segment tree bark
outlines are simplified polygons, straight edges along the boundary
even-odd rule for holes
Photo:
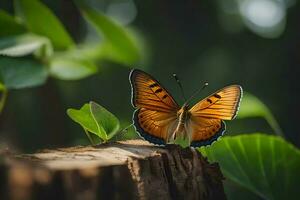
[[[74,200],[81,199],[89,200],[98,199],[198,199],[208,200],[217,199],[226,199],[222,182],[223,176],[217,163],[209,164],[207,160],[196,150],[192,148],[187,148],[183,149],[176,145],[168,145],[165,147],[154,146],[143,140],[129,140],[120,142],[110,143],[95,146],[75,147],[65,148],[50,150],[43,150],[35,154],[11,155],[2,156],[2,162],[0,161],[0,199],[11,199],[15,200],[24,199],[70,199]]]

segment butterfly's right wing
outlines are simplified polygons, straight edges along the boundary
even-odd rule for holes
[[[129,77],[132,88],[132,102],[133,106],[137,109],[134,114],[133,119],[136,129],[142,137],[152,143],[159,144],[163,144],[168,142],[169,134],[173,133],[177,122],[177,111],[179,110],[179,106],[168,92],[153,78],[149,75],[142,71],[134,69],[136,70],[132,70]]]
[[[226,128],[226,126],[223,120],[214,118],[198,117],[191,115],[190,119],[187,121],[186,128],[190,138],[190,145],[194,147],[196,147],[205,146],[210,144],[218,138],[223,135],[224,132]]]
[[[237,85],[232,85],[224,88],[218,91],[206,98],[202,100],[195,105],[190,109],[190,113],[191,117],[187,125],[187,128],[189,131],[191,139],[191,146],[197,147],[210,144],[223,134],[225,130],[225,124],[222,120],[232,120],[236,116],[239,106],[241,99],[242,94],[242,90],[241,86]]]

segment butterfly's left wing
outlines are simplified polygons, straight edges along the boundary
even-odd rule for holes
[[[232,120],[236,116],[241,98],[242,94],[242,90],[241,86],[237,85],[232,85],[224,88],[218,91],[194,105],[190,110],[191,117],[187,124],[187,128],[189,131],[191,139],[191,146],[198,146],[207,145],[211,143],[215,140],[222,135],[225,130],[225,123],[221,120]]]
[[[132,103],[136,110],[133,117],[134,124],[138,133],[147,140],[152,143],[159,144],[163,144],[168,142],[169,136],[174,130],[176,125],[177,119],[177,111],[179,110],[179,106],[168,92],[162,87],[158,81],[148,74],[140,70],[135,69],[131,71],[129,78],[132,88]]]
[[[139,108],[134,112],[133,119],[134,125],[139,135],[148,141],[155,144],[165,144],[169,142],[168,140],[174,131],[178,122],[177,120],[177,116],[175,114],[157,111],[153,110],[150,110],[146,108]]]

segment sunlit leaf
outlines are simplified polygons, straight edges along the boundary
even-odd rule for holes
[[[74,58],[72,59],[68,57],[59,57],[53,59],[50,64],[50,74],[55,77],[59,79],[66,80],[76,80],[84,78],[96,73],[97,71],[97,66],[96,66],[91,62],[87,60],[77,59]]]
[[[16,58],[0,57],[0,76],[2,80],[3,83],[7,89],[17,89],[42,85],[46,81],[48,74],[48,72],[45,66],[41,63],[33,60],[21,58]]]
[[[23,33],[26,31],[25,27],[23,26],[14,19],[14,17],[13,17],[3,10],[0,10],[0,37],[14,35],[18,34]]]
[[[279,199],[298,199],[298,187],[300,184],[300,151],[280,137],[260,134],[252,134],[248,135],[242,135],[230,137],[229,136],[225,137],[209,146],[200,148],[200,150],[203,154],[207,155],[210,161],[215,161],[219,163],[222,171],[226,178],[247,189],[264,199]]]
[[[119,129],[120,125],[118,118],[117,118],[110,112],[105,109],[105,108],[94,102],[90,102],[90,107],[92,115],[97,124],[98,124],[103,127],[104,130],[107,136],[107,139],[109,139],[115,135]]]
[[[82,126],[84,130],[92,133],[103,139],[103,138],[106,139],[105,131],[104,131],[102,127],[99,127],[98,129],[98,125],[95,121],[91,113],[90,108],[90,104],[84,104],[84,105],[80,110],[74,109],[68,109],[67,112],[68,116],[74,121],[78,123]]]
[[[68,109],[67,112],[71,119],[80,124],[84,129],[85,130],[94,134],[101,138],[102,140],[106,141],[109,139],[118,131],[119,127],[119,120],[111,113],[101,106],[93,102],[88,103],[90,104],[85,104],[80,110],[72,109]]]
[[[35,52],[39,53],[43,49],[44,49],[43,56],[45,56],[49,57],[52,53],[52,47],[50,42],[47,38],[39,36],[32,34],[22,34],[24,35],[20,35],[2,38],[0,40],[0,55],[11,56],[16,57],[20,56],[24,56]]]
[[[72,39],[58,18],[54,15],[52,11],[38,0],[15,0],[15,9],[17,13],[27,26],[29,30],[40,35],[48,37],[52,42],[54,47],[60,49],[64,49],[69,47],[73,45],[74,43]]]
[[[283,136],[282,130],[281,129],[278,123],[273,115],[266,105],[256,97],[253,95],[248,93],[244,93],[241,103],[237,118],[259,117],[262,117],[266,119],[266,120],[274,131],[275,131],[276,134]]]
[[[100,35],[104,37],[105,41],[103,44],[102,51],[103,56],[114,61],[121,62],[127,64],[131,64],[136,62],[140,59],[140,55],[138,43],[130,33],[130,32],[103,14],[92,9],[82,6],[81,8],[83,15],[87,20],[89,22],[96,28]]]

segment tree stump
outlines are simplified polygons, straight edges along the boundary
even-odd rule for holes
[[[196,149],[188,148],[183,149],[176,145],[168,145],[164,147],[155,146],[143,140],[129,140],[93,146],[82,146],[49,150],[44,150],[34,154],[12,155],[5,155],[0,157],[0,199],[11,199],[15,200],[24,199],[70,199],[74,200],[81,199],[87,200],[100,199],[162,199],[166,200],[171,199],[199,199],[203,200],[222,199],[226,199],[222,182],[223,176],[217,163],[210,164]]]

